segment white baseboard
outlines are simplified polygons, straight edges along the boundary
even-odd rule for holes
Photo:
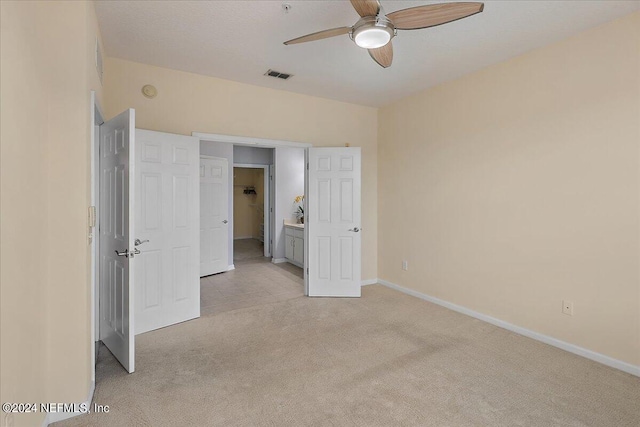
[[[554,338],[501,320],[443,300],[422,293],[411,289],[406,288],[386,280],[378,279],[378,283],[404,293],[433,303],[494,325],[499,327],[572,353],[639,377],[640,377],[640,366],[633,365],[628,363]]]
[[[83,412],[51,412],[46,414],[42,426],[46,427],[50,424],[61,421],[81,415],[86,414]],[[87,399],[83,402],[77,404],[78,407],[83,406],[87,408],[88,410],[92,410],[91,404],[93,399],[93,395],[95,390],[95,381],[92,381],[90,387],[89,393]]]
[[[230,271],[235,270],[235,266],[236,265],[232,264],[228,266],[227,271]]]
[[[276,264],[288,262],[286,258],[272,258],[272,263]]]
[[[378,283],[378,279],[376,278],[372,279],[366,279],[361,281],[361,286],[364,286],[376,284]]]

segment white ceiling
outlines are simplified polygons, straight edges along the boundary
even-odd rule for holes
[[[381,106],[418,91],[507,59],[640,9],[640,1],[557,1],[486,1],[483,13],[445,25],[417,31],[399,31],[394,41],[394,64],[385,70],[373,62],[366,51],[356,46],[347,35],[314,42],[288,46],[281,44],[286,40],[323,29],[353,25],[359,17],[348,1],[289,0],[275,1],[237,1],[97,1],[96,8],[107,56],[257,85],[370,106]],[[386,12],[436,2],[381,0]],[[270,68],[295,75],[287,81],[262,75]],[[282,6],[285,2],[293,5],[289,13],[284,13]]]

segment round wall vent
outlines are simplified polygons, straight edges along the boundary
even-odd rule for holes
[[[144,85],[142,89],[142,94],[146,97],[152,99],[150,98],[155,98],[157,95],[157,89],[152,85]]]

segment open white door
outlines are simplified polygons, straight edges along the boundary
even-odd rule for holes
[[[360,297],[361,291],[361,148],[308,148],[308,201],[305,221],[308,232],[308,288],[309,296],[349,297]]]
[[[201,249],[200,272],[201,277],[227,271],[229,267],[228,250],[229,245],[228,196],[228,159],[205,156],[201,156],[200,161],[200,239]]]
[[[135,298],[136,334],[142,333],[192,319],[200,316],[200,293],[199,270],[200,253],[199,236],[199,181],[198,177],[199,159],[199,139],[194,137],[143,130],[137,129],[136,134],[136,232],[134,245],[141,255],[136,255],[136,279]]]
[[[134,278],[132,262],[134,258],[133,232],[134,228],[134,184],[135,111],[131,108],[101,125],[100,133],[100,216],[100,339],[128,372],[135,372],[135,344],[133,302]]]

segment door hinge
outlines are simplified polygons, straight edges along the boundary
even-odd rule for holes
[[[88,226],[91,228],[95,227],[96,223],[96,207],[94,206],[89,206],[88,209]]]
[[[309,268],[306,269],[307,275],[309,275]]]
[[[309,163],[307,163],[306,166],[307,170],[309,170]]]

